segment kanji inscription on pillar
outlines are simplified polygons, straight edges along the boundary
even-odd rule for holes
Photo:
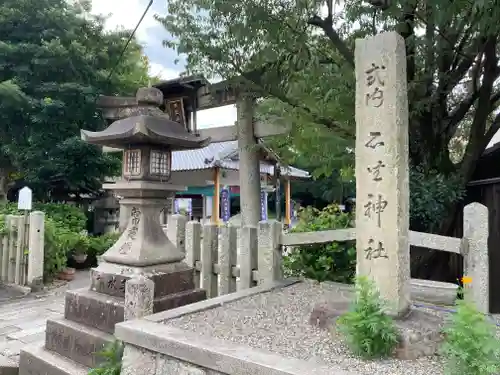
[[[409,304],[409,245],[408,240],[409,222],[408,145],[408,115],[405,48],[403,39],[396,33],[389,32],[356,41],[355,61],[356,69],[356,213],[357,273],[371,278],[395,315],[401,315],[407,311]]]

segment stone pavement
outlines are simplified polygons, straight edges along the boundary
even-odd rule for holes
[[[19,290],[17,290],[13,288],[6,287],[0,284],[0,306],[2,306],[6,303],[12,300],[23,296],[23,293]]]
[[[2,356],[6,357],[17,363],[21,349],[29,344],[34,344],[38,342],[42,345],[45,340],[45,328],[47,319],[61,318],[64,314],[64,291],[68,289],[78,289],[90,285],[89,271],[77,271],[74,280],[70,282],[64,290],[59,290],[58,292],[36,297],[29,296],[9,302],[5,303],[0,302],[0,362]]]

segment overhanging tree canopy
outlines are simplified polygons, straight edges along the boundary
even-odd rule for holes
[[[68,195],[95,194],[100,190],[103,178],[119,171],[117,159],[79,140],[80,129],[98,130],[105,125],[95,105],[97,96],[101,94],[133,95],[139,86],[148,84],[148,63],[142,56],[141,48],[135,41],[131,43],[118,64],[118,59],[130,34],[126,31],[105,32],[103,18],[91,16],[89,1],[41,0],[5,0],[0,6],[0,83],[0,155],[0,166],[3,180],[10,171],[14,179],[30,185],[39,199],[68,199]]]
[[[187,57],[187,70],[229,78],[242,75],[268,95],[266,114],[270,120],[292,122],[295,126],[290,138],[296,150],[326,161],[320,165],[327,169],[352,157],[345,148],[353,145],[354,131],[354,68],[353,47],[355,39],[386,30],[396,30],[406,39],[410,116],[410,157],[412,165],[412,219],[412,225],[420,229],[445,231],[447,226],[437,227],[443,221],[435,211],[453,210],[453,204],[459,200],[481,154],[500,126],[500,115],[496,114],[500,97],[498,53],[500,1],[442,0],[396,0],[385,10],[377,10],[361,0],[348,0],[340,4],[331,0],[171,0],[169,4],[169,15],[157,17],[174,37],[165,43]],[[424,193],[431,188],[440,190],[438,196]]]

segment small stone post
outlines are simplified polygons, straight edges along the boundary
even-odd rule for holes
[[[269,221],[263,221],[259,223],[258,248],[258,283],[261,284],[268,282],[277,281],[283,279],[282,264],[282,255],[280,242],[281,230],[281,223],[271,220]]]
[[[218,280],[217,276],[213,271],[214,265],[218,259],[218,226],[214,223],[208,223],[203,226],[203,242],[201,256],[201,288],[205,289],[208,298],[218,297]]]
[[[177,248],[180,251],[185,254],[186,251],[185,244],[186,229],[187,217],[183,215],[179,214],[174,214],[168,218],[167,227],[167,236]]]
[[[258,236],[257,227],[251,226],[246,226],[241,228],[240,233],[240,272],[239,289],[241,290],[253,287],[255,285],[253,277],[253,270],[258,268],[258,263],[257,255],[258,247]]]
[[[235,292],[236,290],[236,279],[232,274],[233,266],[237,265],[237,228],[231,225],[220,227],[220,248],[218,260],[219,270],[219,295],[223,295]]]
[[[28,255],[27,285],[31,287],[32,291],[38,290],[42,287],[43,283],[44,259],[44,222],[45,214],[40,211],[35,211],[30,213],[29,218],[29,232]]]
[[[196,268],[196,264],[201,261],[201,239],[202,227],[200,223],[196,221],[189,221],[186,225],[186,237],[185,246],[186,252],[185,263],[189,266],[195,269],[195,274],[194,279],[196,288],[200,288],[200,274]]]
[[[138,276],[128,280],[125,285],[125,294],[124,317],[125,320],[139,319],[145,316],[153,314],[154,286],[154,282],[151,280],[139,274]]]
[[[404,39],[395,32],[384,32],[368,38],[356,40],[355,56],[356,76],[356,145],[355,153],[356,169],[356,229],[357,269],[358,275],[365,276],[373,280],[382,297],[388,304],[388,312],[395,316],[404,316],[409,309],[410,285],[409,218],[408,126],[408,101],[405,48]]]
[[[484,313],[489,313],[489,266],[488,243],[489,229],[488,208],[480,203],[475,202],[469,204],[464,208],[463,223],[463,235],[468,243],[468,247],[464,255],[464,275],[472,278],[472,283],[464,285],[470,290],[471,297],[479,310]]]

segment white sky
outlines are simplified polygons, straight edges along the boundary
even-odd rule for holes
[[[145,9],[145,5],[138,0],[92,0],[93,14],[111,15],[106,24],[106,28],[113,29],[122,26],[128,29],[134,29]],[[236,119],[236,109],[234,105],[200,111],[198,114],[198,128],[204,128],[231,125],[235,123]],[[158,24],[153,17],[154,12],[150,9],[137,31],[136,36],[141,44],[147,45],[149,49],[156,48],[161,49],[165,48],[159,43],[151,44],[148,37],[147,29]],[[156,62],[150,62],[151,67],[150,71],[152,75],[158,75],[162,78],[167,79],[171,79],[177,77],[180,72]]]

